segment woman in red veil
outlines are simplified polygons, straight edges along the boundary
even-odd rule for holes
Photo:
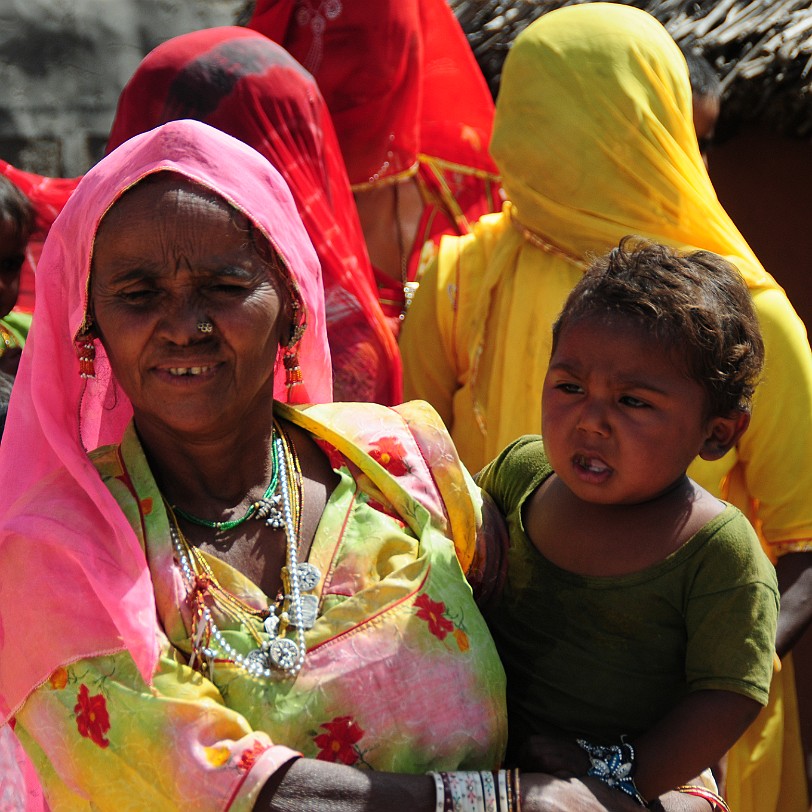
[[[248,26],[281,44],[313,74],[330,110],[355,196],[384,311],[396,333],[423,269],[433,256],[435,244],[444,233],[464,234],[479,216],[500,209],[502,200],[495,167],[488,153],[494,108],[492,98],[463,32],[444,0],[259,0]]]

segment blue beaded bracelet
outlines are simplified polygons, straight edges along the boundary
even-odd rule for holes
[[[618,745],[605,746],[592,744],[583,739],[577,739],[577,744],[588,754],[590,761],[590,767],[587,774],[600,780],[612,787],[620,790],[631,797],[639,804],[644,807],[648,804],[638,791],[634,781],[634,776],[636,767],[634,747],[628,742],[623,741]]]

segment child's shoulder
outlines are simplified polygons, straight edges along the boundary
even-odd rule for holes
[[[483,480],[491,480],[495,478],[531,476],[536,476],[542,471],[552,472],[545,452],[541,435],[524,435],[507,445],[498,456],[485,466],[474,478],[482,486]]]
[[[477,484],[491,495],[504,513],[519,505],[552,471],[546,456],[540,435],[525,435],[512,442],[491,462],[486,465],[475,477]]]
[[[734,572],[737,579],[746,582],[756,580],[771,584],[775,581],[774,568],[763,548],[756,532],[748,518],[735,506],[726,502],[721,502],[723,508],[706,521],[692,538],[704,546],[706,558],[718,561],[721,569]]]

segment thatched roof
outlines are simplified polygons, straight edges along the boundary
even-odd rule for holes
[[[801,139],[812,139],[812,0],[633,0],[626,3],[644,9],[659,19],[681,45],[699,50],[717,70],[722,81],[723,103],[718,133],[723,139],[750,121],[782,134]],[[580,0],[449,0],[468,37],[493,93],[497,92],[502,63],[513,39],[528,24],[546,12]]]

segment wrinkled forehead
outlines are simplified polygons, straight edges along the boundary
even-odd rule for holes
[[[251,219],[217,191],[175,172],[159,171],[146,176],[127,188],[112,202],[99,221],[91,248],[90,287],[98,271],[97,259],[113,241],[127,245],[127,251],[139,256],[160,244],[171,256],[178,252],[204,250],[217,252],[219,246],[234,245],[235,237],[241,246],[261,259],[275,278],[279,276],[280,266],[277,255],[269,241]],[[208,249],[195,248],[202,244],[209,245]]]
[[[115,215],[137,206],[148,208],[153,207],[173,208],[180,212],[191,209],[197,201],[203,201],[230,212],[235,220],[245,221],[250,219],[222,195],[215,190],[182,174],[167,170],[161,170],[147,175],[123,189],[111,201],[101,217],[94,236],[94,244],[100,237],[104,239],[105,226]]]

